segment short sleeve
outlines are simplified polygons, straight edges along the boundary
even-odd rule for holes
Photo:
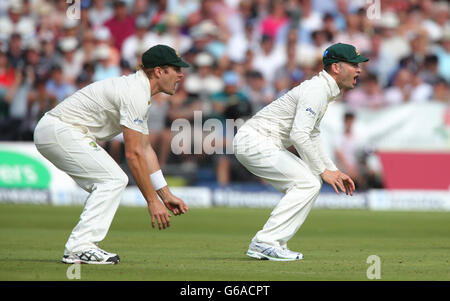
[[[129,96],[123,95],[120,96],[120,124],[130,129],[140,132],[145,135],[149,134],[147,122],[148,116],[148,110],[149,106],[148,101],[150,100],[146,100],[142,97],[137,96],[132,93]]]

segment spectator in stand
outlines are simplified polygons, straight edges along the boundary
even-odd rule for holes
[[[76,78],[81,71],[82,66],[83,62],[83,57],[77,53],[78,43],[77,39],[74,37],[67,37],[60,40],[59,47],[63,54],[61,62],[61,66],[63,71],[64,81],[71,84],[75,84]]]
[[[345,95],[345,101],[351,110],[357,111],[359,109],[364,108],[377,109],[382,107],[386,105],[384,98],[383,91],[378,82],[376,75],[368,73],[361,81],[361,86],[349,91]]]
[[[412,75],[412,79],[411,83],[412,85],[412,89],[409,101],[411,102],[418,103],[424,103],[430,101],[432,97],[433,93],[433,86],[425,82],[424,81],[417,72],[413,72]]]
[[[78,48],[75,55],[79,57],[82,64],[85,64],[93,61],[93,55],[95,48],[95,41],[93,31],[89,30],[83,33],[83,35],[79,49]]]
[[[344,125],[343,132],[335,138],[334,145],[334,152],[337,168],[350,176],[354,181],[357,189],[363,190],[367,188],[367,184],[361,172],[361,167],[359,163],[359,158],[362,146],[362,142],[354,130],[355,114],[352,112],[346,112],[344,115]]]
[[[147,50],[150,47],[155,45],[160,44],[159,39],[156,34],[148,30],[149,28],[149,21],[145,17],[141,16],[136,19],[135,30],[134,34],[126,38],[122,46],[121,54],[123,59],[128,62],[128,64],[134,68],[138,66],[139,62],[139,58],[141,57],[143,52]]]
[[[27,105],[27,96],[33,85],[35,78],[35,71],[32,64],[29,64],[16,68],[15,73],[14,83],[8,87],[5,98],[8,106],[8,115],[5,121],[0,126],[0,132],[3,132],[3,140],[25,140],[24,133],[25,132],[24,123],[26,119]]]
[[[419,74],[421,77],[425,82],[433,85],[434,84],[442,77],[439,76],[438,63],[438,58],[435,54],[430,54],[425,57],[423,67],[419,72]]]
[[[331,38],[333,41],[338,34],[340,32],[342,33],[342,31],[339,31],[338,30],[335,23],[335,19],[331,13],[328,13],[324,15],[323,20],[323,30],[326,34],[327,36]]]
[[[126,38],[130,36],[134,33],[135,29],[135,21],[134,17],[129,15],[125,0],[114,0],[113,6],[114,8],[114,13],[113,17],[105,22],[103,25],[109,29],[114,41],[114,45],[116,49],[120,50],[122,49],[122,45]]]
[[[249,71],[246,75],[246,84],[243,88],[243,91],[250,102],[252,106],[252,112],[255,113],[271,102],[274,98],[274,93],[273,88],[269,85],[267,85],[261,72],[257,71]]]
[[[46,82],[43,78],[38,78],[34,83],[34,89],[29,92],[27,100],[27,112],[24,125],[25,131],[25,136],[28,138],[26,139],[31,141],[35,127],[37,123],[42,117],[46,112],[55,107],[58,102],[54,96],[47,92],[46,87]]]
[[[71,84],[64,81],[63,71],[61,66],[57,65],[52,68],[50,75],[50,79],[47,81],[46,86],[47,91],[60,102],[62,101],[67,97],[74,93],[76,89],[74,85]]]
[[[92,1],[93,5],[89,10],[89,20],[94,28],[99,27],[104,25],[104,23],[112,18],[114,14],[113,9],[107,5],[106,4],[106,0],[94,0],[96,1]]]
[[[270,36],[274,40],[278,34],[280,29],[288,23],[289,19],[286,12],[283,0],[272,0],[269,5],[269,14],[262,20],[261,25],[261,29],[260,30],[262,35]]]
[[[96,62],[95,64],[93,78],[94,81],[98,81],[114,77],[117,77],[121,75],[121,71],[119,65],[111,64],[109,60],[110,54],[110,48],[106,45],[101,45],[95,49],[94,54],[94,58]]]
[[[235,133],[230,133],[226,127],[226,120],[229,119],[235,120],[239,118],[248,118],[252,113],[251,105],[243,91],[239,88],[240,78],[234,71],[228,71],[224,73],[223,78],[225,85],[224,90],[212,96],[211,98],[213,105],[213,112],[209,117],[218,119],[222,122],[223,132],[222,146],[225,151],[227,144],[231,143]],[[216,176],[218,184],[223,185],[229,185],[231,178],[231,163],[230,156],[225,153],[224,155],[219,154],[215,155],[217,160],[216,163]]]
[[[261,48],[257,50],[253,59],[252,64],[253,69],[258,71],[262,73],[265,79],[268,84],[273,84],[274,80],[275,71],[286,63],[286,57],[282,47],[277,47],[274,43],[273,37],[266,35],[264,35],[261,40]]]
[[[320,12],[313,10],[312,5],[312,0],[300,0],[302,14],[301,19],[299,26],[300,42],[303,43],[311,43],[311,35],[314,31],[321,30],[323,25],[322,15]]]
[[[13,33],[10,38],[8,50],[8,60],[14,69],[15,68],[23,68],[24,62],[23,44],[23,40],[20,34],[18,33]]]
[[[38,11],[38,15],[37,17],[39,21],[38,25],[36,28],[36,36],[41,40],[45,39],[49,36],[53,37],[57,35],[58,28],[56,28],[52,22],[52,14],[54,10],[53,6],[49,3],[47,2],[43,2],[36,10]]]
[[[190,36],[182,34],[181,21],[177,15],[173,14],[167,14],[164,21],[164,25],[165,29],[159,38],[159,43],[170,46],[177,50],[180,55],[184,55],[191,47],[193,43]]]
[[[150,15],[150,11],[149,0],[134,0],[132,6],[132,13],[131,11],[132,16],[136,19],[140,17],[142,17],[149,21]]]
[[[437,80],[433,88],[433,92],[432,99],[433,101],[442,102],[447,104],[450,105],[450,90],[448,82],[447,83],[445,79],[441,78],[442,79]]]
[[[399,69],[397,73],[394,78],[392,86],[386,89],[385,94],[385,100],[388,105],[397,105],[405,103],[410,100],[412,90],[412,86],[413,74],[408,69],[404,68],[403,69]]]
[[[8,118],[9,114],[9,104],[13,96],[13,89],[17,84],[17,73],[13,67],[9,62],[7,54],[4,50],[0,49],[0,120]]]
[[[22,2],[18,1],[13,1],[9,7],[7,16],[0,17],[0,40],[6,42],[10,38],[12,34],[16,33],[20,35],[26,41],[29,39],[33,38],[37,27],[33,20],[30,17],[23,15],[23,7]]]
[[[446,30],[443,34],[437,45],[436,44],[433,51],[436,55],[438,59],[438,71],[439,75],[445,79],[450,84],[450,24]]]
[[[214,74],[213,70],[215,62],[213,57],[209,53],[205,52],[201,52],[196,56],[194,64],[195,68],[196,68],[194,72],[189,75],[184,82],[184,86],[187,92],[191,95],[193,95],[201,101],[208,103],[210,96],[219,92],[223,90],[224,84],[222,79]]]
[[[215,0],[202,0],[204,1],[200,1],[200,5],[199,9],[195,11],[188,15],[186,20],[186,24],[185,24],[188,29],[190,29],[195,26],[206,20],[213,21],[211,22],[215,23],[216,17],[213,7],[214,3]]]
[[[372,63],[375,67],[380,84],[384,87],[388,84],[389,78],[395,71],[399,64],[400,59],[409,55],[411,51],[408,41],[403,37],[398,34],[398,29],[399,21],[397,16],[391,12],[386,12],[382,14],[381,18],[376,24],[381,32],[382,36],[381,43],[379,47],[379,54],[376,62]]]
[[[177,15],[181,20],[184,23],[188,16],[195,12],[199,10],[200,5],[201,1],[195,0],[168,0],[167,3],[167,9],[169,13]]]
[[[49,36],[41,39],[41,49],[40,68],[42,68],[42,74],[38,74],[44,77],[48,77],[50,73],[52,68],[56,65],[60,65],[61,60],[62,58],[59,52],[56,51],[56,43],[52,36]]]
[[[430,14],[423,23],[425,28],[428,33],[428,35],[433,42],[436,42],[442,39],[445,30],[450,27],[449,12],[449,5],[448,1],[436,1],[427,5],[431,6],[430,10],[431,10]]]
[[[80,27],[80,20],[76,19],[66,18],[63,23],[63,27],[61,33],[60,39],[71,37],[78,39],[81,37]]]
[[[362,30],[362,25],[359,17],[355,14],[347,14],[347,26],[345,31],[339,32],[335,38],[335,43],[344,43],[354,45],[359,52],[363,54],[370,52],[371,48],[371,41],[368,37]]]
[[[108,61],[110,65],[112,65],[119,66],[121,57],[120,50],[121,49],[117,49],[114,45],[114,40],[109,29],[106,27],[99,27],[94,31],[94,35],[95,47],[96,49],[100,47],[101,46],[107,46],[109,49],[109,59]]]
[[[167,116],[170,104],[169,103],[168,96],[164,94],[158,94],[151,98],[152,102],[151,110],[149,110],[148,122],[149,136],[150,142],[157,155],[159,162],[161,168],[164,169],[171,150],[171,138],[170,129],[166,127]]]

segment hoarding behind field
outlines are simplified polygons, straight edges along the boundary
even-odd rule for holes
[[[318,209],[357,209],[380,210],[421,211],[450,211],[450,192],[439,190],[369,190],[369,191],[356,193],[351,197],[342,193],[338,195],[333,193],[321,193],[312,208]],[[228,207],[273,208],[282,197],[282,194],[271,191],[252,191],[204,187],[175,187],[171,189],[175,195],[184,200],[190,208]],[[29,204],[72,205],[83,205],[88,194],[80,188],[69,190],[52,191],[45,189],[0,189],[0,203]],[[121,206],[146,206],[145,200],[137,187],[133,186],[126,188],[121,201]]]
[[[330,193],[321,193],[313,208],[352,208],[378,210],[450,210],[450,108],[442,103],[427,103],[425,104],[406,104],[375,111],[362,109],[357,112],[354,129],[364,147],[375,150],[379,156],[387,190],[371,190],[364,193],[358,192],[352,197]],[[66,205],[80,205],[85,202],[87,195],[71,178],[39,154],[32,142],[0,142],[0,202]],[[246,184],[224,188],[218,187],[172,187],[172,191],[192,207],[210,207],[214,206],[235,207],[274,207],[283,195],[262,185],[260,189],[250,189]],[[334,140],[342,131],[345,106],[340,103],[334,103],[329,106],[328,111],[322,122],[322,139],[331,156]],[[123,195],[121,204],[127,206],[145,206],[145,200],[137,187],[129,186]]]

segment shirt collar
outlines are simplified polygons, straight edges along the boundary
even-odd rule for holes
[[[335,79],[324,70],[322,70],[319,74],[320,77],[325,80],[327,84],[329,97],[328,96],[328,101],[331,101],[335,99],[339,96],[341,95],[341,91],[336,82]]]

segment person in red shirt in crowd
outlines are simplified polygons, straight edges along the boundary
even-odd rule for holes
[[[135,18],[129,14],[125,1],[121,0],[116,0],[113,5],[114,7],[114,15],[112,18],[105,22],[104,26],[105,26],[110,30],[111,34],[114,39],[114,45],[118,50],[122,49],[122,45],[125,39],[133,34],[135,30]]]

